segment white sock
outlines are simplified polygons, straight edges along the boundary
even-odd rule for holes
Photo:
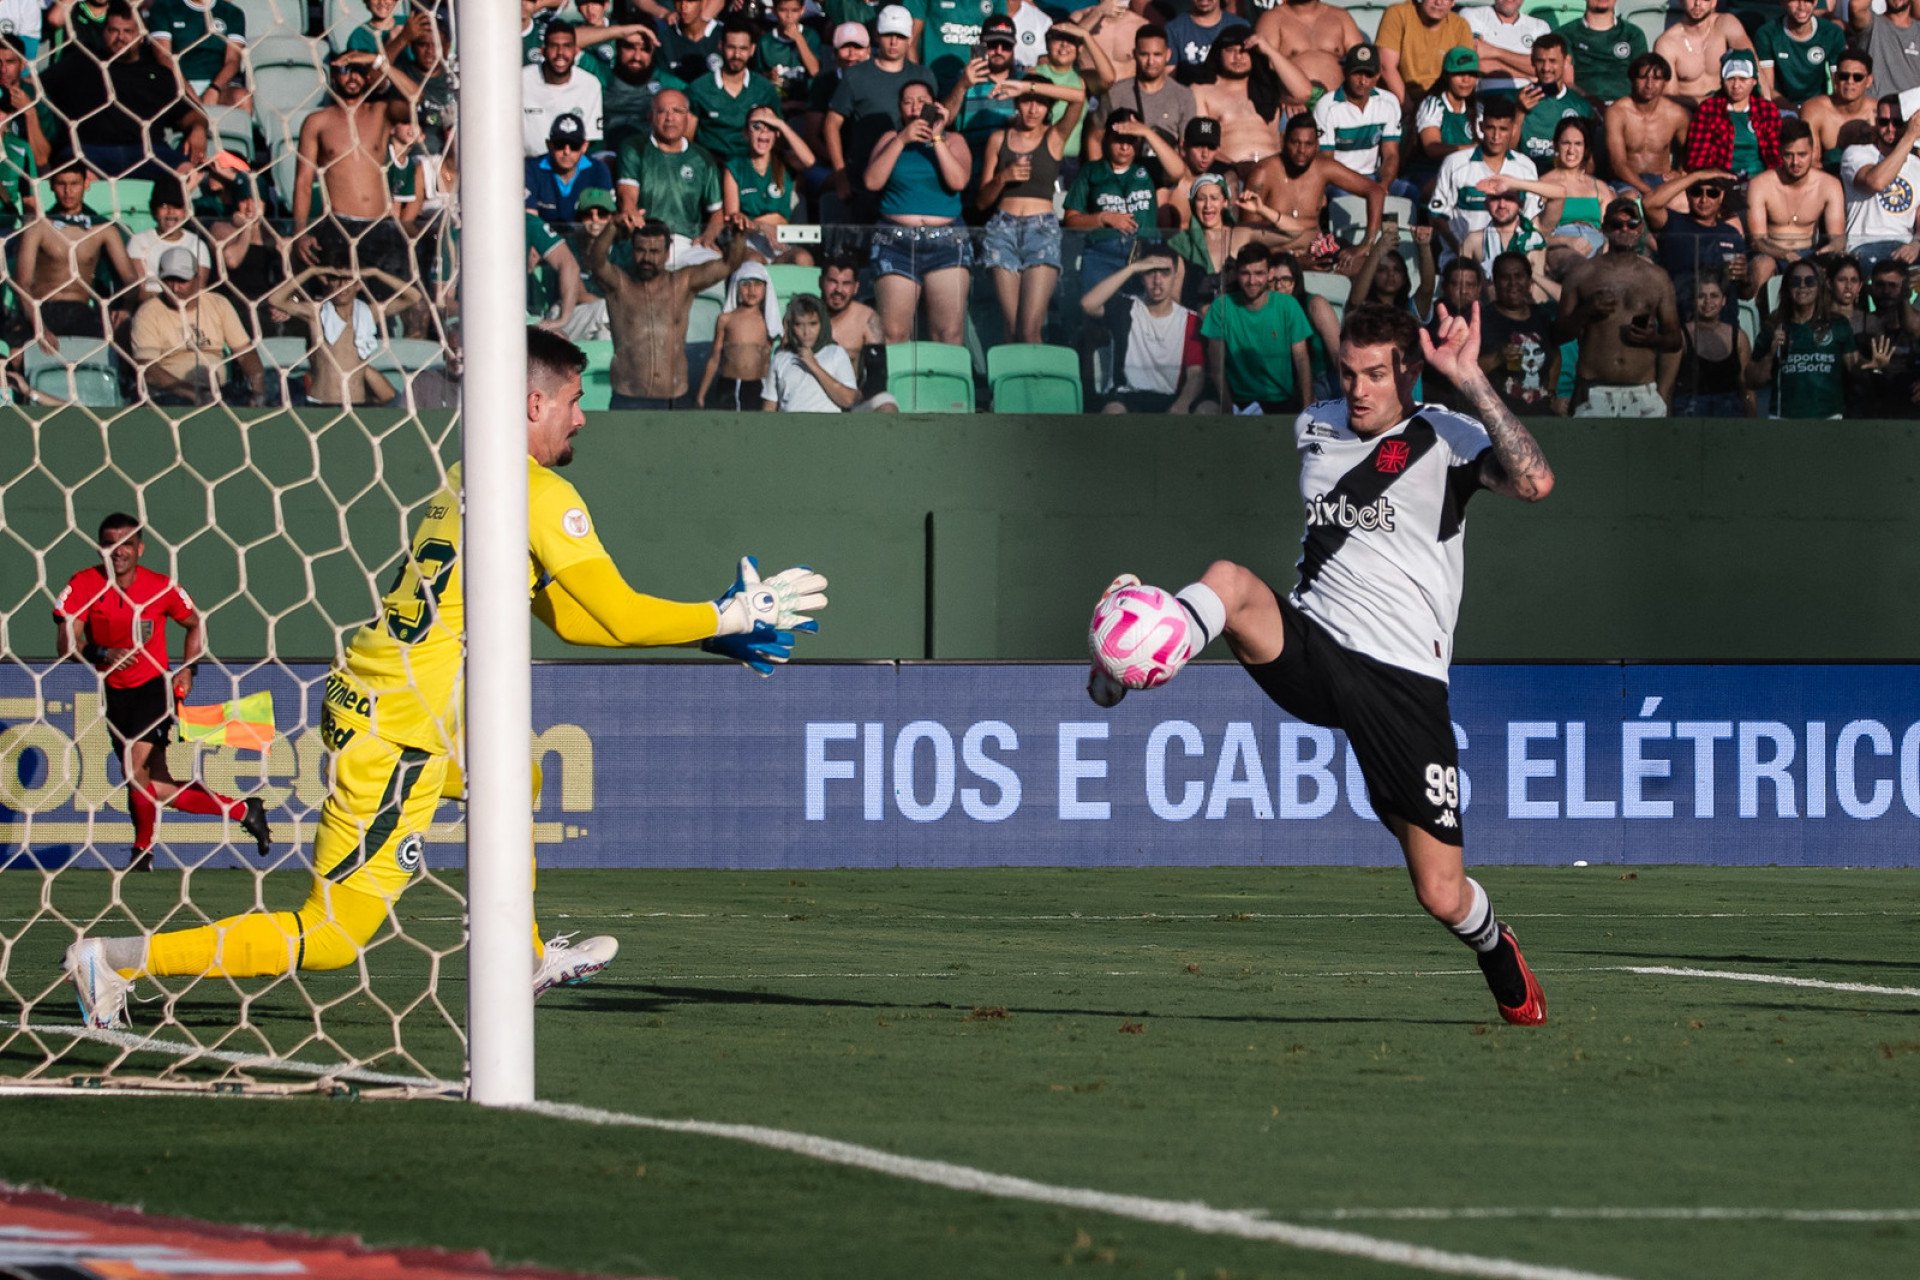
[[[1492,911],[1489,898],[1482,887],[1474,880],[1468,877],[1467,884],[1473,897],[1468,914],[1462,921],[1449,927],[1462,941],[1480,953],[1492,952],[1500,942],[1499,921]]]
[[[1178,592],[1176,598],[1185,606],[1202,633],[1200,642],[1193,646],[1191,656],[1195,656],[1223,632],[1226,620],[1225,607],[1215,591],[1203,583],[1195,582]]]
[[[103,938],[103,952],[106,963],[117,970],[144,970],[147,962],[147,939],[143,936]]]

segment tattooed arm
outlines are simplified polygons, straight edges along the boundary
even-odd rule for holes
[[[1444,304],[1437,307],[1442,317],[1442,337],[1437,345],[1423,328],[1420,338],[1423,357],[1436,372],[1450,381],[1484,424],[1493,446],[1483,457],[1482,481],[1487,489],[1533,503],[1546,498],[1554,485],[1554,475],[1534,437],[1503,403],[1479,366],[1480,325],[1477,303],[1467,319],[1447,316]]]

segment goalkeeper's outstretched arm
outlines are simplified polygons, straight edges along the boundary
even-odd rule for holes
[[[676,602],[636,592],[628,585],[611,559],[591,559],[567,567],[537,589],[533,600],[533,614],[563,640],[582,646],[618,648],[666,646],[694,643],[717,634],[720,615],[712,601]]]

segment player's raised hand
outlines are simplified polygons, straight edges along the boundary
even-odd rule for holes
[[[1465,317],[1453,315],[1443,303],[1436,303],[1436,314],[1439,320],[1438,343],[1424,328],[1419,332],[1423,358],[1437,373],[1458,385],[1470,374],[1479,374],[1480,331],[1479,304],[1474,303]]]
[[[764,622],[756,622],[749,631],[741,634],[712,637],[702,642],[700,647],[705,651],[741,663],[764,678],[771,675],[776,665],[784,664],[790,659],[795,638],[794,632],[779,630]]]
[[[758,574],[756,558],[743,556],[735,582],[714,604],[718,613],[717,636],[739,635],[751,631],[754,624],[763,622],[778,630],[817,632],[817,623],[806,613],[826,607],[827,578],[804,565],[787,569],[763,581]]]

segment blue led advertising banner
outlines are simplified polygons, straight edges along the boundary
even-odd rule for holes
[[[1195,664],[1170,685],[1101,711],[1084,695],[1085,667],[1066,664],[799,664],[764,680],[721,663],[545,663],[534,670],[536,744],[546,778],[534,819],[542,866],[767,868],[1029,866],[1394,865],[1398,852],[1371,814],[1344,736],[1285,718],[1233,664]],[[1920,666],[1462,665],[1452,675],[1469,861],[1513,864],[1594,862],[1920,866]],[[73,666],[0,666],[0,866],[120,863],[132,833],[92,674]],[[318,719],[322,667],[202,675],[195,701],[273,690],[280,735],[268,751],[172,747],[176,775],[193,765],[215,790],[261,793],[298,863],[326,788]],[[216,820],[166,813],[160,835],[171,859],[196,865],[239,865]],[[460,808],[449,803],[429,839],[430,860],[458,865]]]

